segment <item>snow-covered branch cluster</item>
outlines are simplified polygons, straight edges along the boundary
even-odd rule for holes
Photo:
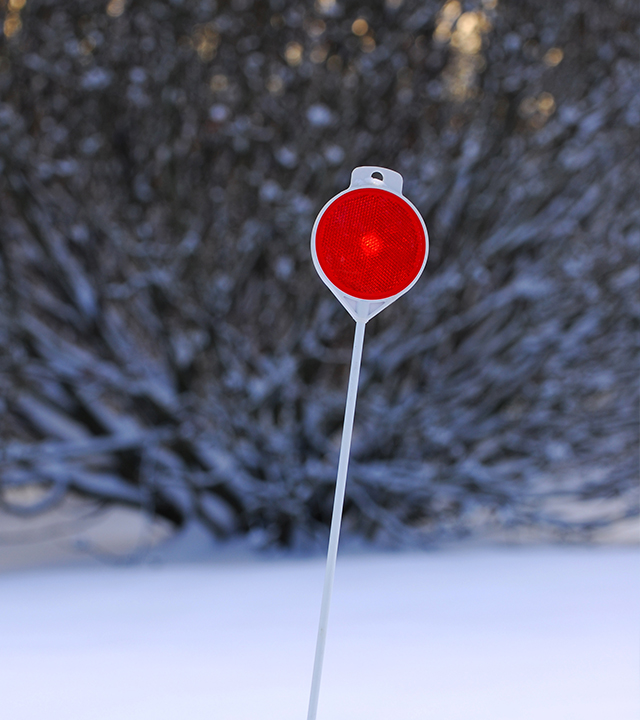
[[[629,6],[608,14],[596,0],[573,3],[478,3],[465,21],[459,2],[397,2],[365,9],[354,3],[170,3],[103,4],[30,0],[0,51],[0,502],[2,511],[26,515],[51,510],[69,493],[143,509],[180,527],[196,517],[220,538],[262,527],[269,540],[285,544],[324,535],[330,514],[352,334],[352,321],[315,276],[307,246],[313,218],[324,202],[347,185],[352,166],[376,163],[404,173],[406,194],[424,215],[431,234],[431,258],[418,286],[368,325],[346,508],[349,531],[403,542],[523,523],[556,532],[586,531],[637,513],[638,250],[640,246],[640,83],[637,10]]]

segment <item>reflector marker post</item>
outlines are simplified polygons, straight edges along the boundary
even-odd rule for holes
[[[403,181],[401,174],[385,168],[367,166],[353,169],[349,188],[336,196],[325,205],[316,219],[311,235],[311,252],[314,265],[321,278],[356,322],[332,516],[308,714],[308,720],[316,720],[331,598],[334,579],[352,436],[366,322],[406,292],[417,282],[425,267],[428,253],[428,237],[425,224],[417,209],[402,195]]]
[[[417,282],[425,267],[428,253],[428,234],[423,220],[416,208],[402,193],[403,181],[399,173],[383,168],[369,166],[353,169],[350,186],[330,200],[321,210],[313,226],[311,242],[312,260],[317,271],[323,281],[354,319],[368,321],[405,293]]]

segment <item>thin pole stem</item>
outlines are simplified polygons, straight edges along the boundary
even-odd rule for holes
[[[308,720],[316,720],[329,613],[337,556],[339,538],[343,509],[355,411],[358,385],[364,341],[365,322],[357,320],[356,325],[349,380],[340,452],[327,558],[319,624],[309,705]]]

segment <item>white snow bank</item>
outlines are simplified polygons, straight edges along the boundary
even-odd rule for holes
[[[640,581],[637,549],[609,548],[452,550],[423,554],[349,555],[339,558],[318,720],[636,720],[640,709],[638,697],[638,601]],[[305,720],[323,575],[323,560],[313,559],[25,572],[0,575],[0,716],[13,720]]]

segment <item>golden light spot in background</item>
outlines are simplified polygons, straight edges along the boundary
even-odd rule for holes
[[[441,11],[442,19],[448,21],[452,23],[459,17],[462,11],[460,2],[457,0],[448,0],[445,4]]]
[[[275,29],[281,29],[284,25],[284,18],[279,14],[274,14],[270,19],[270,25]]]
[[[552,94],[548,92],[542,92],[538,98],[537,106],[539,111],[545,115],[551,115],[555,111],[556,105],[555,100]]]
[[[321,36],[325,32],[326,28],[326,24],[321,20],[315,20],[308,25],[307,32],[311,38],[317,38]]]
[[[373,37],[367,36],[362,38],[361,43],[362,50],[366,53],[372,52],[376,47],[376,43]]]
[[[316,7],[319,12],[326,13],[330,13],[334,8],[336,4],[336,0],[316,0]]]
[[[538,97],[530,96],[523,99],[519,106],[519,112],[522,117],[527,118],[538,112],[546,116],[552,115],[555,110],[556,105],[554,96],[548,92],[542,92]]]
[[[26,4],[26,0],[9,0],[8,7],[9,11],[19,12]]]
[[[473,55],[478,53],[482,46],[482,39],[480,31],[479,13],[467,12],[460,16],[456,24],[456,28],[451,37],[451,45],[465,55]]]
[[[475,84],[478,72],[482,64],[475,61],[482,56],[477,55],[469,56],[459,55],[445,75],[446,88],[448,92],[449,97],[457,102],[461,102],[478,96],[479,91]]]
[[[203,62],[209,62],[215,57],[220,41],[220,36],[212,22],[204,25],[195,25],[193,31],[193,43],[199,58]]]
[[[456,27],[456,31],[464,35],[470,35],[477,32],[479,21],[478,17],[479,13],[471,12],[464,12],[458,19]]]
[[[433,35],[435,41],[442,44],[447,43],[451,36],[451,25],[445,22],[439,22],[437,25]]]
[[[303,48],[301,44],[297,42],[291,42],[287,44],[285,51],[285,58],[288,64],[293,67],[300,65],[302,61],[303,57]]]
[[[488,10],[492,10],[496,8],[498,3],[497,0],[482,0],[482,6]]]
[[[548,50],[545,54],[543,58],[543,63],[549,67],[554,67],[558,65],[563,60],[564,54],[561,48],[554,47]]]
[[[520,104],[518,109],[521,116],[525,118],[529,118],[536,112],[537,108],[537,98],[530,96],[523,99]]]
[[[449,42],[454,51],[443,74],[446,90],[449,96],[456,101],[463,101],[477,95],[476,80],[478,75],[486,66],[486,62],[481,53],[483,45],[483,36],[492,29],[492,23],[488,15],[483,10],[463,12],[460,0],[447,0],[438,14],[436,20],[436,26],[433,36],[434,40],[441,45]],[[485,0],[482,5],[489,11],[498,4]]]
[[[125,7],[125,0],[110,0],[106,8],[106,13],[111,17],[118,17],[124,13]]]
[[[523,99],[518,108],[518,112],[521,117],[527,121],[530,126],[536,129],[542,128],[549,118],[555,112],[556,106],[555,99],[551,93],[547,92],[543,92],[538,96],[529,96]]]
[[[229,84],[228,79],[225,75],[221,74],[217,74],[212,76],[209,84],[210,88],[213,92],[219,92],[223,91],[227,89]]]
[[[363,18],[358,18],[352,23],[351,30],[353,34],[360,37],[364,36],[368,32],[369,28],[367,21]]]
[[[317,45],[312,48],[310,55],[310,60],[315,64],[323,63],[326,59],[328,54],[328,46],[322,45]]]
[[[6,17],[3,24],[3,33],[7,38],[11,38],[21,30],[22,24],[19,13],[15,12],[10,12]]]
[[[266,87],[269,93],[273,95],[279,95],[283,93],[284,87],[284,83],[282,79],[279,75],[274,75],[270,76],[266,84]]]
[[[461,6],[459,0],[448,0],[438,14],[436,22],[436,26],[433,37],[438,43],[445,43],[449,41],[454,23],[461,14]]]

